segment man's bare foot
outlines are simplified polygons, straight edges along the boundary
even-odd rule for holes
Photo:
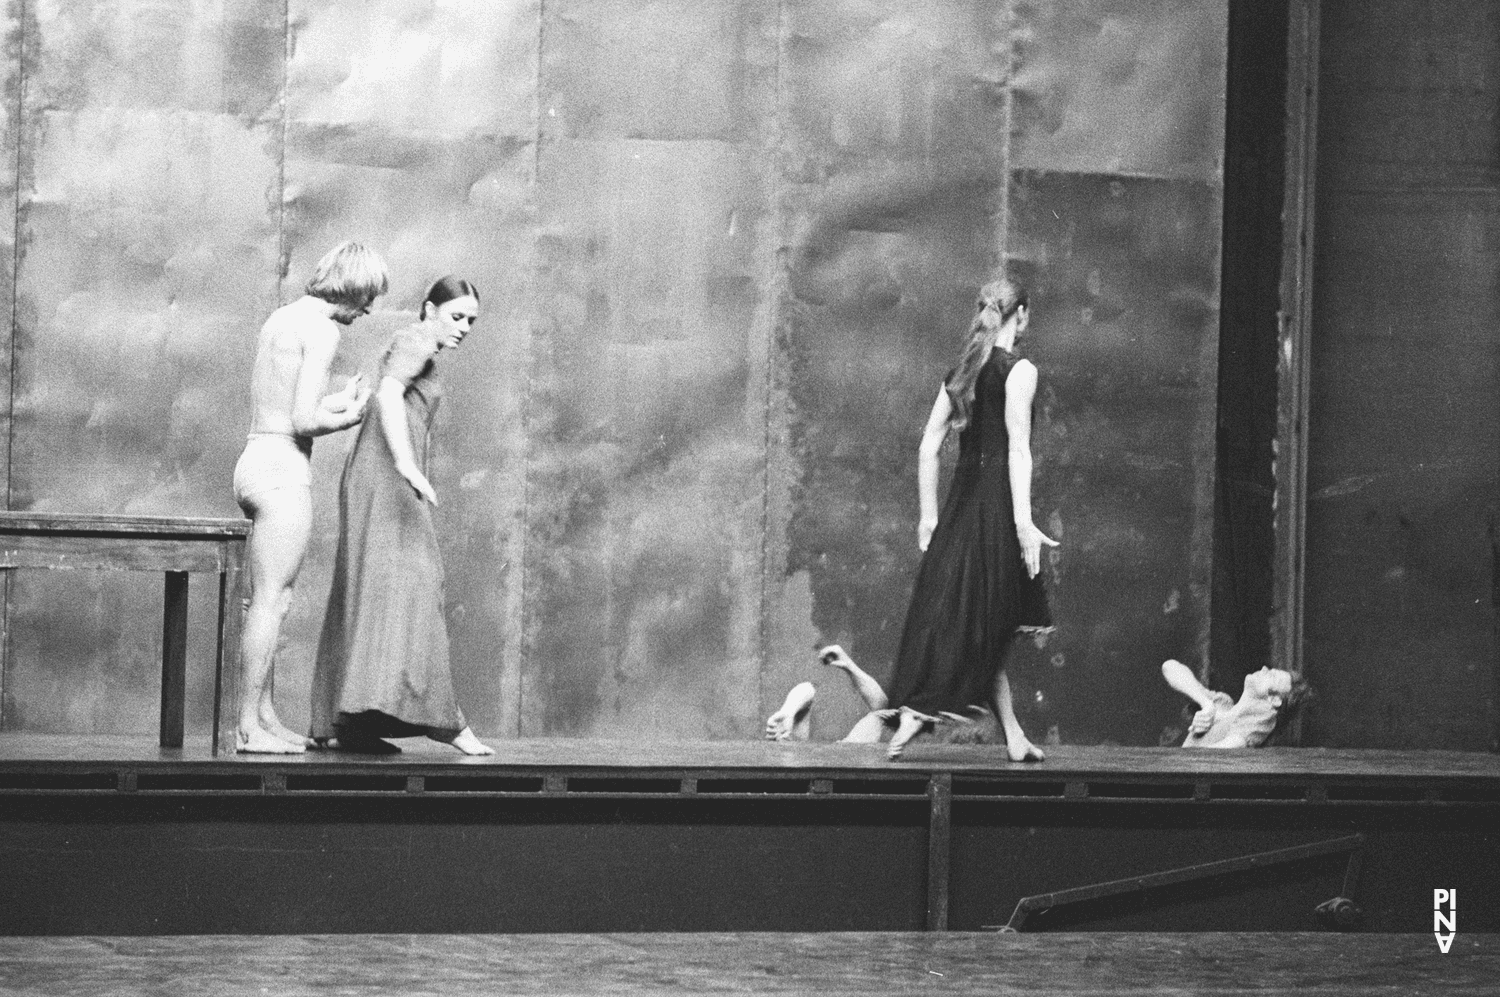
[[[905,745],[918,733],[926,727],[930,722],[928,718],[911,709],[903,707],[900,711],[898,728],[888,745],[887,754],[888,759],[895,759],[903,753]]]
[[[297,733],[286,727],[272,711],[268,716],[263,708],[259,713],[260,726],[269,733],[293,745],[298,745],[303,748],[314,747],[315,743],[312,738]]]
[[[494,749],[480,741],[470,728],[466,727],[450,740],[445,740],[439,736],[431,738],[451,745],[466,755],[477,756],[486,756],[495,754]]]
[[[303,753],[306,746],[289,742],[257,726],[249,728],[239,727],[236,738],[236,751],[242,753],[285,754]]]
[[[1006,746],[1008,755],[1011,761],[1016,762],[1045,760],[1045,754],[1027,739],[1023,733],[1019,731],[1006,733]]]
[[[767,719],[765,731],[766,739],[779,741],[792,740],[807,741],[810,735],[810,708],[816,693],[816,688],[812,682],[802,682],[792,688],[780,708]]]

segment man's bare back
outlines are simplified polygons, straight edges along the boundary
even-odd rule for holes
[[[313,408],[320,405],[329,367],[340,340],[340,330],[337,322],[328,316],[317,300],[305,296],[275,310],[260,330],[251,386],[253,408],[251,433],[274,434],[305,438],[314,435],[317,427],[312,422]],[[322,404],[326,411],[338,402]]]

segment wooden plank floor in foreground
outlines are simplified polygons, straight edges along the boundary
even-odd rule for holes
[[[1048,995],[1242,994],[1323,997],[1399,994],[1492,997],[1500,980],[1500,935],[1458,935],[1449,953],[1441,954],[1432,935],[1245,934],[1122,934],[1053,935],[832,933],[786,934],[195,936],[128,938],[0,938],[0,994],[95,997],[192,994],[310,997],[377,994],[424,995],[677,995],[698,994],[836,995],[984,994]]]

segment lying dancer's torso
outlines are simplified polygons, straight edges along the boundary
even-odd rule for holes
[[[1214,693],[1220,707],[1211,728],[1201,735],[1189,733],[1183,744],[1183,747],[1228,748],[1259,747],[1268,738],[1275,726],[1276,715],[1274,711],[1257,715],[1241,710],[1225,693]]]

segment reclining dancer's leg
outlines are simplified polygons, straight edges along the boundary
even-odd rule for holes
[[[765,739],[780,741],[789,740],[808,741],[810,734],[810,709],[816,693],[816,686],[810,682],[802,682],[792,688],[787,695],[781,707],[767,719]]]

